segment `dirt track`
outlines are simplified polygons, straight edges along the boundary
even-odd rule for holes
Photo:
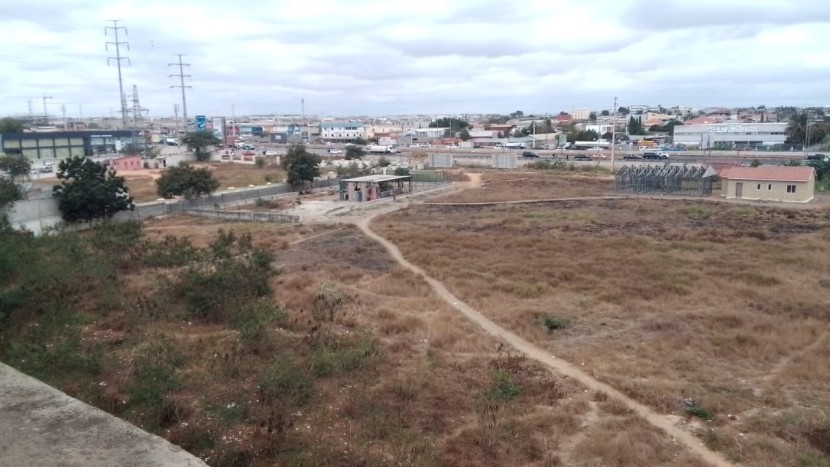
[[[671,437],[710,464],[718,466],[729,466],[733,465],[720,454],[705,447],[702,442],[691,433],[676,425],[672,418],[659,414],[646,406],[626,396],[621,392],[585,373],[572,364],[559,358],[537,347],[510,331],[501,327],[456,297],[439,281],[428,276],[422,269],[407,261],[396,246],[372,230],[369,225],[373,218],[391,210],[387,208],[373,213],[364,218],[352,219],[365,234],[382,245],[399,264],[425,279],[440,298],[491,335],[507,343],[520,352],[558,373],[573,378],[591,390],[601,391],[623,403],[650,424],[662,430]],[[402,202],[399,207],[406,207]]]

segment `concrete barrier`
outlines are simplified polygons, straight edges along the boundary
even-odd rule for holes
[[[201,467],[206,465],[203,461],[160,437],[146,432],[127,422],[69,396],[0,362],[0,466],[125,466],[130,467],[159,466]]]

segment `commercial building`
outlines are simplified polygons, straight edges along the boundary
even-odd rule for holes
[[[353,142],[357,137],[366,139],[365,129],[363,123],[359,122],[323,122],[320,124],[321,134],[321,140],[332,142]]]
[[[767,147],[785,144],[787,123],[721,123],[717,124],[679,125],[674,127],[674,135],[673,140],[674,144],[681,144],[685,146],[698,147],[702,149],[722,149]]]
[[[814,198],[815,176],[815,170],[811,167],[765,166],[757,167],[731,167],[721,170],[719,174],[722,180],[722,196],[731,199],[739,199],[805,203],[810,201]]]
[[[134,142],[141,144],[145,141],[141,135],[135,135],[133,131],[115,130],[102,131],[98,130],[92,131],[62,132],[34,132],[12,133],[0,136],[0,146],[5,154],[21,154],[32,160],[42,160],[61,159],[73,156],[91,156],[116,153]]]

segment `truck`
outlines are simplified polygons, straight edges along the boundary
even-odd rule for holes
[[[523,149],[525,148],[525,144],[520,142],[508,142],[503,145],[504,148],[511,149]]]
[[[391,146],[381,145],[371,145],[366,148],[367,153],[374,154],[391,154],[395,152]]]

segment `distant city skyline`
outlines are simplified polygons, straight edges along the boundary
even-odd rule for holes
[[[114,38],[103,34],[109,20],[118,18],[127,29],[123,76],[126,95],[136,84],[141,105],[155,117],[172,116],[174,104],[182,105],[173,63],[180,52],[189,65],[188,115],[301,114],[300,100],[305,98],[305,113],[319,116],[508,113],[518,110],[536,114],[568,112],[576,108],[611,109],[615,95],[621,106],[640,104],[699,107],[830,106],[830,53],[824,44],[830,21],[830,1],[804,0],[795,5],[787,0],[735,0],[655,3],[647,0],[591,1],[530,1],[514,4],[494,0],[426,2],[416,8],[374,0],[268,3],[268,7],[240,8],[213,0],[175,2],[133,1],[115,3],[92,0],[82,3],[46,0],[27,5],[0,0],[0,36],[6,45],[0,55],[6,67],[0,77],[0,115],[25,115],[31,111],[62,117],[62,105],[67,116],[120,116],[117,71],[104,44]]]

